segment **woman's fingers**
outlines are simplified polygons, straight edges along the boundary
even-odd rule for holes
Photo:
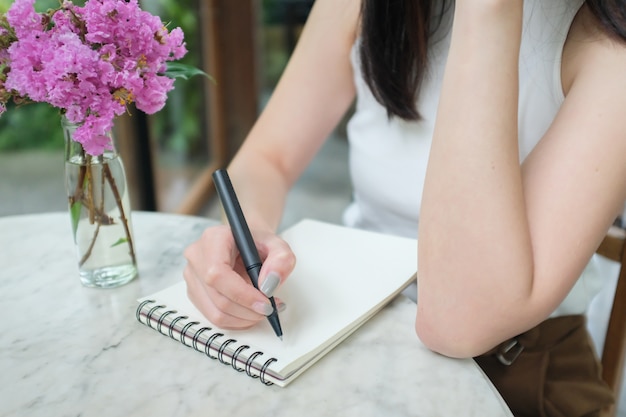
[[[274,235],[270,235],[266,238],[261,237],[258,244],[258,248],[260,256],[263,260],[263,264],[260,275],[259,282],[259,290],[268,297],[272,296],[278,288],[292,272],[295,266],[296,258],[288,244],[283,240]]]
[[[227,329],[239,329],[251,327],[263,318],[264,316],[234,303],[210,287],[203,285],[202,281],[194,274],[189,266],[184,270],[184,275],[187,286],[187,293],[189,298],[203,315],[208,318],[211,322],[219,327]]]
[[[271,304],[267,297],[272,295],[293,269],[295,259],[286,243],[274,235],[267,233],[262,235],[257,243],[261,257],[266,259],[261,272],[260,285],[261,292],[253,287],[240,260],[229,227],[219,226],[205,230],[200,240],[189,246],[184,252],[188,263],[183,273],[187,286],[188,296],[201,313],[218,327],[240,329],[250,327],[273,312]],[[278,308],[284,309],[284,302],[276,300]]]

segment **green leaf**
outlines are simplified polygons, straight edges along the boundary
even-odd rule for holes
[[[198,75],[205,76],[213,82],[215,82],[214,78],[209,75],[200,69],[196,67],[189,65],[177,62],[167,62],[167,69],[164,75],[165,75],[171,78],[181,78],[187,80],[192,77]]]
[[[120,238],[119,240],[112,245],[110,246],[113,247],[129,242],[128,241],[128,239],[126,238]]]
[[[80,218],[80,215],[82,207],[82,203],[80,201],[76,201],[71,205],[70,210],[72,228],[74,240],[75,244],[76,242],[76,234]]]

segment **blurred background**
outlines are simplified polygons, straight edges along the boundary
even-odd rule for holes
[[[164,109],[154,115],[147,116],[131,108],[131,115],[117,118],[115,130],[116,146],[125,162],[133,209],[218,216],[210,174],[217,168],[225,166],[236,151],[273,90],[292,52],[314,0],[143,0],[142,8],[160,16],[169,28],[182,27],[189,52],[181,62],[199,67],[214,77],[214,83],[201,76],[186,80],[178,79]],[[34,104],[20,106],[10,105],[0,119],[0,216],[63,210],[67,209],[63,179],[63,138],[58,111],[45,104]],[[306,214],[337,222],[350,197],[343,127],[339,127],[312,166],[303,177],[291,196],[285,218],[285,224]],[[36,0],[37,11],[58,7],[58,0]],[[321,201],[309,192],[312,187],[315,191],[324,190],[326,197]],[[0,0],[0,11],[5,12],[13,0]]]

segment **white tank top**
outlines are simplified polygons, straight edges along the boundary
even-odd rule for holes
[[[344,213],[344,222],[350,226],[416,238],[424,182],[443,74],[450,42],[450,31],[454,6],[450,6],[429,47],[429,62],[416,107],[423,119],[419,121],[405,121],[395,117],[389,120],[385,109],[375,99],[362,77],[358,54],[358,40],[353,47],[351,57],[357,94],[356,109],[348,124],[350,174],[353,182],[353,201]],[[519,130],[520,161],[524,160],[547,130],[564,100],[561,79],[561,54],[571,23],[584,0],[526,0],[524,6],[524,25],[520,54],[519,79],[520,83]],[[572,291],[553,315],[579,314],[585,311],[591,299],[601,287],[601,281],[593,259]]]

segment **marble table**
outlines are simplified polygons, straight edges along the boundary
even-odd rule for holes
[[[133,220],[140,277],[124,287],[109,290],[85,288],[79,282],[67,213],[0,217],[0,307],[3,313],[0,323],[0,416],[230,416],[425,416],[462,416],[499,417],[511,415],[496,391],[472,360],[453,360],[430,352],[419,342],[413,330],[414,303],[401,296],[286,388],[269,387],[172,340],[137,322],[135,318],[137,299],[181,280],[184,263],[182,252],[213,220],[159,213],[133,212]]]

